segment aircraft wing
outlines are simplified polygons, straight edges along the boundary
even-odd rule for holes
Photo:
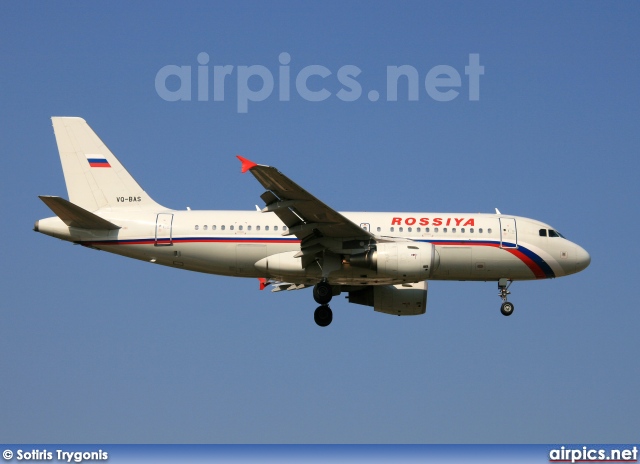
[[[373,235],[325,204],[273,167],[257,164],[242,157],[237,156],[242,163],[242,173],[249,171],[261,184],[267,191],[261,196],[266,205],[262,212],[274,212],[289,229],[284,235],[294,235],[303,242],[302,247],[304,251],[306,241],[312,238],[322,238],[343,240],[367,240],[374,239]],[[323,250],[322,240],[318,240],[315,247],[315,252]]]

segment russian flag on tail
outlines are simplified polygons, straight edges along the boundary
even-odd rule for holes
[[[89,163],[91,167],[96,167],[109,168],[111,167],[109,163],[105,157],[104,159],[104,156],[97,154],[87,154],[86,156]]]

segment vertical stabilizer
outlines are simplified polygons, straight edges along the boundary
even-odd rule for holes
[[[166,209],[151,199],[89,126],[84,119],[76,117],[53,117],[52,120],[70,202],[90,212],[105,209],[126,209],[133,210]]]

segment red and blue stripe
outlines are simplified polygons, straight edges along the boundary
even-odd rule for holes
[[[422,240],[425,242],[433,243],[434,245],[445,246],[485,246],[499,248],[510,253],[522,261],[533,273],[537,279],[552,278],[556,277],[555,273],[544,259],[531,250],[519,244],[517,246],[513,243],[503,242],[495,241],[466,241],[444,240]]]
[[[235,237],[178,237],[169,239],[165,237],[156,239],[152,238],[117,240],[93,241],[80,242],[81,245],[90,246],[133,245],[152,245],[159,244],[163,245],[185,243],[217,243],[240,244],[295,244],[300,242],[298,238],[276,237],[265,238],[253,237]],[[482,240],[472,241],[440,240],[418,240],[440,246],[479,246],[500,248],[521,260],[532,272],[537,279],[556,278],[555,273],[546,261],[536,253],[520,244],[516,245],[512,243],[502,242],[502,247],[499,241]]]
[[[300,243],[300,240],[296,238],[257,238],[249,237],[245,238],[239,237],[183,237],[171,238],[164,237],[156,239],[152,238],[117,240],[89,241],[80,242],[81,245],[94,246],[119,245],[152,245],[157,243],[161,244],[178,243],[230,243],[253,244],[274,244],[291,243],[293,244]]]

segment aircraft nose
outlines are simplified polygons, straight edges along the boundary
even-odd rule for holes
[[[574,272],[579,272],[587,268],[591,262],[591,258],[588,252],[580,246],[576,245],[576,271]]]

